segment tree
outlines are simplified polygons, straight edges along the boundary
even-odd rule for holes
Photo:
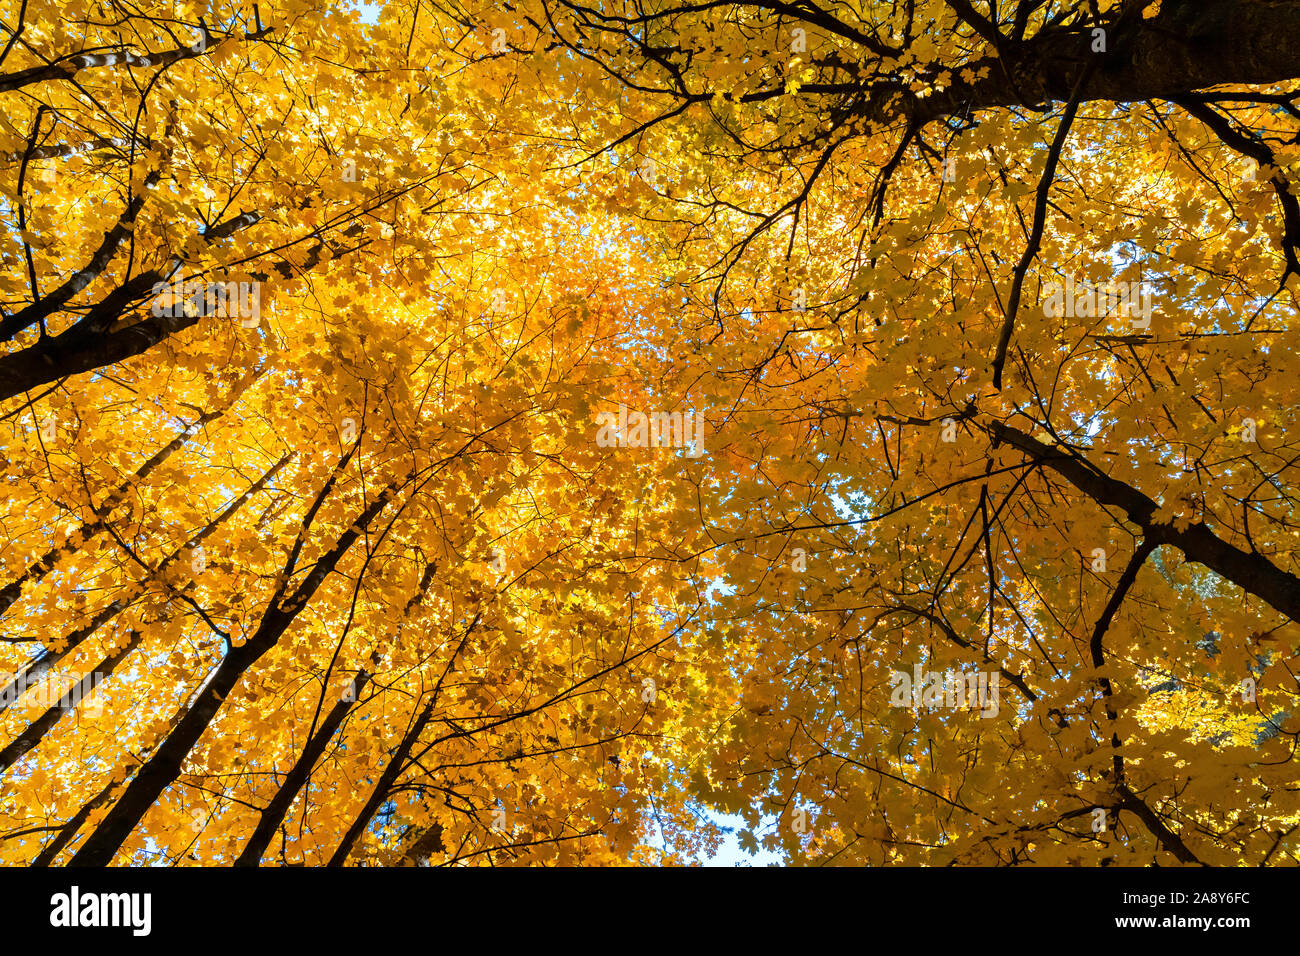
[[[690,297],[680,323],[661,325],[664,352],[690,355],[683,373],[713,410],[714,446],[732,475],[707,490],[701,514],[727,587],[712,618],[733,662],[739,709],[712,743],[711,769],[693,779],[696,795],[742,813],[793,861],[1274,863],[1295,854],[1294,669],[1300,589],[1291,512],[1296,447],[1286,357],[1293,353],[1298,209],[1292,186],[1297,125],[1294,5],[1232,2],[739,4],[586,4],[542,0],[511,7],[521,73],[545,85],[553,46],[588,96],[541,112],[537,124],[614,178]],[[894,692],[916,666],[922,675],[980,671],[1000,679],[999,718]]]
[[[622,458],[591,443],[591,409],[611,397],[642,405],[643,380],[621,364],[637,314],[663,311],[662,295],[617,222],[593,226],[529,184],[532,162],[502,163],[513,145],[496,131],[493,92],[431,63],[407,22],[365,28],[343,10],[262,12],[208,7],[202,20],[177,22],[169,10],[117,7],[117,22],[74,7],[23,6],[4,61],[4,95],[14,99],[5,185],[15,228],[6,231],[6,482],[11,494],[2,556],[6,670],[3,843],[9,862],[88,865],[152,860],[255,864],[621,860],[634,849],[672,717],[662,697],[696,671],[674,653],[680,587],[656,562],[666,515],[684,507],[676,464]],[[579,182],[572,174],[548,181],[561,197]]]
[[[610,4],[525,0],[457,10],[388,3],[368,25],[344,7],[204,5],[179,21],[168,6],[11,3],[4,16],[0,358],[6,508],[0,557],[6,691],[0,705],[0,847],[7,862],[34,864],[390,865],[688,862],[718,846],[713,810],[743,814],[742,846],[763,842],[793,863],[1270,865],[1300,859],[1295,666],[1300,647],[1293,355],[1300,215],[1292,185],[1300,122],[1300,16],[1273,0]]]

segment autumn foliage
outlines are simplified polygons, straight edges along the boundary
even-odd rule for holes
[[[1281,865],[1300,861],[1300,526],[1293,515],[1298,467],[1300,13],[1278,0],[1064,0],[694,4],[544,0],[456,5],[2,0],[0,100],[0,858],[9,865],[669,865],[707,860],[738,813],[738,843],[797,864]],[[619,440],[596,439],[622,408]]]

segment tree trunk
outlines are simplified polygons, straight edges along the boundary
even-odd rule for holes
[[[387,487],[358,517],[319,561],[293,595],[284,600],[282,583],[254,635],[243,644],[230,650],[183,718],[141,770],[117,802],[69,862],[70,866],[108,866],[129,834],[165,789],[179,777],[183,762],[216,715],[223,701],[245,673],[275,645],[348,549],[390,501],[399,485],[395,482]],[[298,554],[295,547],[285,577],[286,583]],[[326,494],[332,485],[332,480],[321,493]]]

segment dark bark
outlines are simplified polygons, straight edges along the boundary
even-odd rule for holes
[[[196,422],[185,429],[138,468],[132,477],[122,482],[94,509],[97,513],[95,518],[86,522],[60,545],[50,549],[32,564],[17,578],[0,588],[0,614],[4,614],[21,595],[23,587],[38,582],[53,569],[58,560],[72,553],[103,531],[106,519],[132,489],[143,481],[173,454],[187,443],[201,428],[223,416],[261,374],[260,370],[238,382],[223,408],[203,414]]]
[[[0,713],[14,704],[23,696],[25,688],[44,679],[54,666],[130,605],[131,601],[118,599],[112,602],[94,615],[89,622],[66,636],[62,647],[58,650],[48,649],[19,672],[0,693]]]
[[[31,722],[13,741],[0,751],[0,773],[4,772],[25,754],[35,747],[41,740],[76,703],[76,695],[70,690],[58,703],[50,707],[39,717]],[[116,668],[139,644],[142,638],[141,631],[133,631],[124,645],[111,653],[98,664],[80,683],[82,700],[86,695],[85,691],[97,686],[110,676]]]
[[[437,823],[433,825],[421,832],[408,849],[403,857],[404,862],[417,866],[427,861],[432,854],[446,851],[443,839],[443,827]]]
[[[207,316],[198,308],[193,315],[149,315],[132,324],[112,328],[152,295],[155,284],[168,282],[181,262],[174,258],[166,266],[141,272],[116,287],[74,324],[56,336],[44,336],[31,345],[0,357],[0,402],[42,385],[123,361],[143,353],[166,338],[192,327]],[[256,281],[266,281],[272,273],[286,279],[313,268],[322,261],[326,248],[336,257],[365,245],[365,240],[352,249],[341,244],[342,240],[360,237],[364,230],[362,222],[355,222],[338,230],[335,242],[320,239],[312,243],[302,264],[296,267],[287,261],[271,262],[265,271],[250,270],[248,274]],[[205,231],[201,236],[207,243],[218,241],[261,220],[260,213],[243,213]],[[27,308],[42,312],[46,300]],[[381,200],[365,210],[383,205]],[[290,241],[279,249],[298,244]]]
[[[316,563],[301,585],[287,598],[284,593],[294,572],[303,539],[301,535],[285,565],[284,582],[276,591],[255,633],[239,646],[230,649],[210,679],[159,748],[144,765],[123,794],[69,862],[69,866],[107,866],[135,826],[163,792],[180,776],[183,762],[216,715],[223,701],[242,677],[278,641],[350,547],[394,496],[400,484],[393,482],[376,497]],[[313,504],[304,523],[303,536],[308,531],[314,517],[357,447],[353,446]]]
[[[1180,862],[1196,864],[1200,862],[1193,852],[1189,849],[1178,834],[1169,829],[1161,817],[1125,785],[1120,785],[1120,792],[1123,800],[1117,809],[1126,809],[1138,816],[1150,831],[1155,834],[1161,845],[1175,856]]]
[[[351,682],[347,698],[337,701],[299,756],[280,788],[262,812],[260,819],[243,850],[234,863],[238,867],[257,867],[267,847],[333,736],[352,709],[371,677],[364,669]]]
[[[1204,522],[1194,522],[1180,532],[1173,525],[1155,521],[1156,503],[1135,488],[1107,475],[1078,455],[1047,445],[1012,427],[996,422],[987,427],[995,440],[1011,445],[1067,479],[1073,486],[1099,504],[1123,510],[1130,521],[1142,528],[1142,537],[1153,546],[1169,544],[1179,549],[1187,559],[1203,565],[1294,620],[1300,620],[1300,578],[1276,566],[1263,554],[1245,551],[1220,538]]]
[[[141,272],[116,288],[95,305],[74,325],[55,336],[42,337],[35,344],[0,357],[0,402],[40,385],[125,360],[141,353],[169,336],[189,328],[205,317],[200,309],[191,315],[150,315],[138,322],[112,331],[107,330],[138,303],[149,297],[156,284],[167,281],[175,271],[175,261],[168,267]],[[242,216],[234,220],[246,225],[256,221],[256,217]]]
[[[852,58],[833,56],[811,62],[825,69],[793,94],[833,114],[861,116],[882,125],[906,119],[919,126],[944,117],[968,117],[981,110],[1021,107],[1041,110],[1054,101],[1067,101],[1091,64],[1097,69],[1082,87],[1081,101],[1144,102],[1229,85],[1268,85],[1300,76],[1300,5],[1290,0],[1199,0],[1194,4],[1166,4],[1158,17],[1141,19],[1143,3],[1129,2],[1095,22],[1051,25],[1024,37],[1025,23],[995,25],[965,1],[949,3],[970,27],[997,49],[998,53],[965,62],[940,61],[929,64],[935,71],[954,70],[945,87],[918,96],[906,82],[879,76],[843,79],[844,71],[875,70],[877,57],[897,55],[894,48],[811,7],[765,2],[736,4],[741,11],[780,12],[789,21],[823,29],[870,52],[860,68]],[[560,0],[591,32],[621,35],[664,67],[671,84],[655,91],[688,102],[708,103],[715,91],[697,78],[676,46],[645,48],[646,29],[652,21],[670,21],[688,6],[668,6],[634,20],[612,18],[570,0]],[[740,95],[741,102],[759,102],[789,95],[782,84]],[[1094,52],[1094,27],[1106,30],[1105,52]]]
[[[13,702],[8,695],[18,696],[19,682],[36,680],[88,638],[100,627],[127,606],[116,600],[93,619],[91,623],[68,638],[62,650],[48,652],[26,668],[5,692],[6,696],[0,699],[0,709]],[[289,461],[291,456],[285,455],[236,500],[159,564],[152,574],[160,574],[178,558],[187,554],[230,518],[255,494],[262,489]],[[0,773],[4,772],[12,763],[39,743],[67,709],[69,701],[65,699],[31,723],[20,735],[0,752]],[[142,634],[133,631],[126,645],[110,653],[87,673],[83,679],[102,683],[140,642]]]
[[[1022,41],[1006,40],[1001,55],[967,64],[975,72],[988,68],[986,77],[968,81],[955,76],[951,86],[918,99],[907,92],[899,103],[921,122],[993,108],[1038,107],[1053,101],[1066,101],[1091,62],[1101,62],[1082,90],[1082,101],[1139,102],[1154,99],[1172,99],[1181,94],[1220,86],[1272,84],[1300,76],[1300,4],[1287,0],[1201,0],[1193,7],[1173,8],[1150,20],[1136,19],[1119,26],[1117,16],[1097,25],[1107,30],[1107,52],[1092,53],[1092,27],[1050,28]],[[860,88],[872,91],[864,112],[876,119],[886,119],[898,112],[883,105],[885,86],[871,85]]]
[[[312,736],[280,788],[262,813],[257,826],[234,865],[250,867],[257,866],[267,847],[333,736],[359,700],[361,694],[372,675],[363,670],[351,682],[347,697],[335,703],[325,720]],[[437,565],[430,563],[426,568],[415,594],[405,607],[405,615],[409,613],[423,598],[432,584]],[[379,663],[377,654],[371,656],[372,665],[377,667]]]
[[[57,287],[26,307],[0,320],[0,341],[10,341],[21,331],[42,321],[60,310],[76,295],[92,283],[107,267],[123,242],[133,232],[135,220],[144,204],[149,190],[156,186],[160,173],[155,169],[145,178],[144,187],[134,197],[112,228],[105,232],[103,239],[85,267],[79,270]]]
[[[369,824],[374,815],[387,799],[389,793],[404,768],[412,748],[433,716],[436,704],[436,696],[431,696],[391,756],[361,811],[349,827],[327,864],[330,868],[345,865],[357,840]]]
[[[76,814],[61,828],[53,841],[44,848],[32,862],[33,867],[49,867],[58,855],[75,837],[77,833],[92,813],[110,801],[114,789],[118,784],[114,781],[110,781],[93,797],[82,805]]]
[[[387,799],[393,786],[404,769],[412,748],[434,715],[443,681],[452,668],[456,657],[469,635],[477,625],[481,616],[476,615],[452,655],[437,685],[430,694],[430,698],[398,745],[364,806],[345,834],[327,864],[330,868],[345,865],[356,842],[369,824],[374,815]]]
[[[139,54],[124,50],[116,50],[67,56],[51,63],[38,65],[22,70],[0,75],[0,93],[17,90],[36,83],[72,79],[84,69],[124,66],[139,68],[164,67],[180,61],[208,55],[223,38],[211,35],[205,30],[204,42],[201,48],[185,46],[149,54]],[[265,28],[244,34],[243,39],[250,41],[260,40],[274,28]]]

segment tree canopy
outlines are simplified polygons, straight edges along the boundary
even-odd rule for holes
[[[0,11],[0,449],[0,858],[10,865],[649,865],[707,860],[738,813],[741,849],[767,848],[794,865],[1276,865],[1300,862],[1300,524],[1292,515],[1300,469],[1297,292],[1300,288],[1300,6],[1280,0],[866,0],[749,3],[537,0],[449,5],[1,0]]]

